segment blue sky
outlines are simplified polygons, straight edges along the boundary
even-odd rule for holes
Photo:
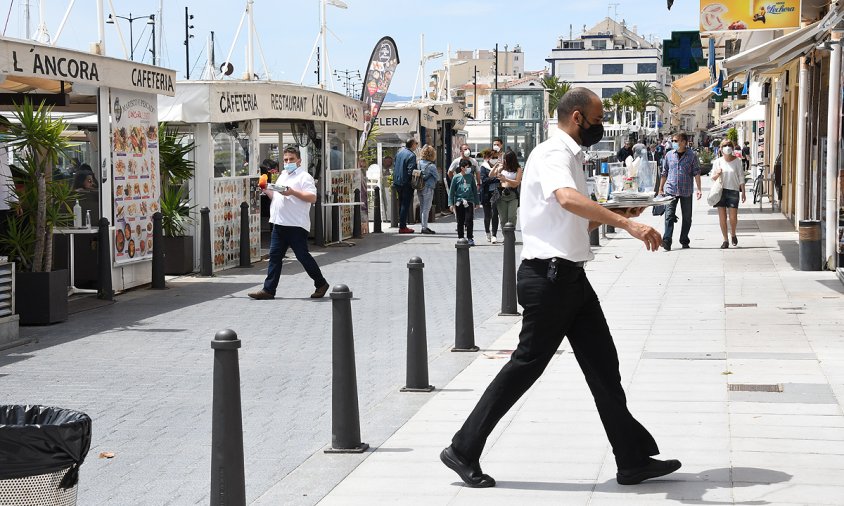
[[[560,35],[568,37],[570,24],[576,37],[584,24],[590,27],[614,11],[609,2],[545,0],[451,0],[402,1],[368,0],[345,0],[350,9],[327,8],[328,26],[338,37],[328,34],[330,68],[363,71],[375,43],[381,36],[390,35],[396,40],[401,60],[390,91],[399,95],[410,95],[413,90],[420,53],[420,33],[425,33],[426,52],[445,51],[449,42],[452,49],[491,49],[497,41],[501,49],[519,44],[525,53],[527,70],[540,70],[546,65],[545,60]],[[319,28],[319,0],[254,0],[255,22],[272,79],[299,82]],[[218,65],[229,52],[246,3],[240,0],[165,0],[165,33],[162,65],[176,70],[180,80],[184,75],[185,64],[184,39],[184,6],[194,14],[191,45],[192,77],[198,77],[206,60],[205,47],[209,31],[216,31]],[[677,0],[669,13],[665,0],[613,0],[617,7],[617,18],[637,27],[640,34],[652,34],[661,39],[669,37],[671,30],[688,30],[697,28],[699,2],[695,0]],[[85,50],[96,40],[96,1],[77,0],[57,45]],[[126,17],[153,14],[158,7],[158,0],[113,0],[116,13]],[[67,0],[47,0],[47,27],[55,35],[67,6]],[[22,0],[14,0],[5,33],[12,38],[23,35]],[[143,21],[135,22],[136,60],[145,53],[151,33]],[[231,54],[236,76],[245,71],[245,28]],[[113,25],[106,25],[107,55],[123,58],[123,54]],[[38,24],[37,0],[32,0],[33,28]],[[304,82],[316,83],[313,63]],[[439,59],[427,63],[428,72],[441,65]],[[128,22],[122,21],[121,27],[128,44]],[[9,12],[9,0],[0,3],[0,11]],[[256,56],[256,69],[262,73],[264,69]],[[342,91],[341,83],[335,79],[335,89]]]

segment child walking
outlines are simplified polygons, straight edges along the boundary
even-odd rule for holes
[[[471,165],[471,161],[467,159],[461,159],[458,166],[459,172],[454,175],[451,182],[448,202],[451,210],[455,213],[458,227],[458,238],[464,238],[464,230],[470,246],[474,246],[473,231],[474,209],[479,203],[477,184],[473,175],[467,173]]]

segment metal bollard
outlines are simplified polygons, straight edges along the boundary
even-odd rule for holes
[[[464,239],[459,239],[456,244],[457,253],[456,274],[455,334],[455,345],[452,352],[476,352],[480,349],[474,344],[474,334],[472,293],[469,248],[468,241]]]
[[[590,231],[590,246],[600,246],[600,227],[599,227]]]
[[[380,187],[375,186],[373,190],[374,224],[372,233],[382,233],[381,199],[381,191]]]
[[[210,346],[214,351],[212,416],[212,445],[211,468],[210,505],[215,506],[231,505],[238,506],[246,504],[242,419],[238,350],[241,346],[241,342],[233,330],[228,329],[217,332]]]
[[[158,211],[152,215],[153,223],[153,243],[154,245],[152,259],[152,273],[151,288],[156,289],[166,289],[165,280],[164,258],[165,254],[163,240],[162,213]]]
[[[331,216],[331,242],[338,242],[342,241],[342,230],[340,220],[340,206],[333,206],[330,208]]]
[[[352,234],[353,238],[362,238],[362,223],[361,200],[361,196],[360,189],[354,189],[354,200],[355,204],[353,208],[353,225]]]
[[[407,352],[406,386],[399,390],[403,392],[431,392],[435,388],[429,384],[427,354],[427,347],[423,273],[424,265],[420,257],[412,257],[407,265],[409,271],[408,286]]]
[[[798,230],[798,251],[799,269],[802,271],[818,271],[823,270],[822,223],[818,220],[800,220]]]
[[[391,201],[391,228],[398,228],[399,224],[399,218],[400,208],[398,191],[396,187],[390,187]]]
[[[324,453],[363,453],[370,445],[361,442],[354,348],[354,342],[351,307],[352,294],[347,285],[335,285],[330,295],[332,302],[332,443],[330,449],[326,449]]]
[[[209,277],[213,275],[213,270],[211,240],[210,217],[210,210],[207,206],[200,209],[201,218],[200,249],[200,277]]]
[[[97,297],[98,299],[111,301],[114,297],[114,293],[112,285],[111,240],[109,229],[109,220],[103,216],[98,223],[98,277],[99,283]],[[154,249],[160,247],[160,244],[154,244]]]
[[[251,267],[251,256],[249,222],[249,204],[243,201],[240,206],[241,210],[240,223],[239,267],[246,268]]]
[[[507,222],[502,228],[504,239],[502,288],[501,311],[498,316],[519,316],[517,305],[516,259],[515,250],[515,224]]]

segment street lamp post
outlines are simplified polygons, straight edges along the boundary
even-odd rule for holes
[[[133,28],[134,21],[146,19],[149,24],[153,24],[153,37],[152,42],[153,48],[155,47],[154,14],[152,15],[133,17],[131,12],[128,17],[117,15],[115,16],[110,13],[105,23],[111,24],[115,24],[115,18],[123,19],[128,21],[130,25],[130,60],[134,61],[134,51]],[[154,50],[153,50],[153,61],[155,57]]]
[[[190,78],[190,61],[189,40],[195,36],[189,32],[195,27],[189,23],[195,17],[189,13],[188,7],[186,5],[185,10],[185,41],[184,39],[186,62],[186,79],[189,80]]]

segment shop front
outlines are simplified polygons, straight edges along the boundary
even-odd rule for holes
[[[175,72],[164,68],[26,41],[0,38],[0,108],[8,118],[15,106],[28,97],[36,106],[41,103],[52,107],[53,116],[62,117],[69,126],[65,134],[70,147],[54,167],[52,179],[65,179],[78,193],[83,219],[82,228],[65,227],[54,229],[54,268],[69,268],[71,292],[85,291],[75,289],[74,284],[98,287],[96,263],[96,229],[101,216],[109,220],[111,234],[112,290],[121,291],[151,282],[152,236],[152,215],[159,209],[158,95],[171,96],[175,95]]]
[[[355,189],[366,188],[362,171],[357,168],[358,138],[363,127],[362,103],[333,92],[288,83],[259,81],[179,81],[175,97],[160,100],[163,121],[176,126],[196,143],[196,171],[191,186],[191,205],[210,208],[213,268],[216,272],[239,264],[240,212],[242,202],[248,203],[250,230],[250,253],[253,260],[261,259],[261,196],[257,189],[261,163],[266,160],[278,161],[285,146],[296,145],[302,154],[302,163],[317,182],[318,205],[313,208],[312,233],[320,245],[351,238]],[[198,258],[199,240],[195,246]]]

